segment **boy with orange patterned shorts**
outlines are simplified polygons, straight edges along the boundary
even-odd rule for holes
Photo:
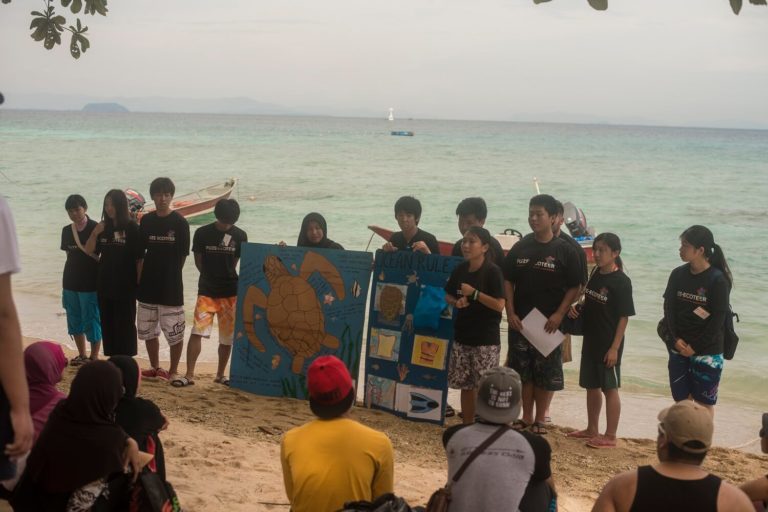
[[[240,210],[238,203],[233,199],[221,199],[215,207],[216,222],[201,227],[195,232],[192,246],[196,266],[200,272],[197,299],[194,314],[193,327],[187,350],[187,371],[185,376],[178,378],[171,383],[178,388],[194,384],[194,369],[201,350],[201,338],[209,338],[213,329],[214,316],[217,317],[219,337],[217,374],[214,382],[228,385],[229,379],[224,375],[231,353],[233,340],[238,278],[236,268],[239,260],[242,243],[247,242],[247,234],[234,225],[239,218]]]

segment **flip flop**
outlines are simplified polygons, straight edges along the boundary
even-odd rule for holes
[[[446,404],[445,417],[452,417],[456,415],[456,411],[455,410],[452,406],[448,404],[447,406]]]
[[[522,420],[518,419],[513,422],[511,427],[515,430],[519,431],[528,430],[532,425]]]
[[[548,432],[544,423],[540,422],[534,422],[530,429],[530,432],[537,435],[546,435]]]
[[[586,446],[597,449],[615,448],[617,445],[616,439],[611,439],[604,436],[597,436],[587,441]]]
[[[230,380],[227,376],[224,376],[220,377],[216,377],[213,382],[216,383],[221,384],[225,386],[229,386],[230,384]]]
[[[596,437],[596,435],[588,433],[588,430],[578,430],[567,433],[566,436],[567,437],[578,439],[588,439],[586,440],[592,439]]]
[[[189,386],[194,385],[194,381],[188,379],[184,376],[179,376],[171,380],[171,385],[174,387],[185,387]]]

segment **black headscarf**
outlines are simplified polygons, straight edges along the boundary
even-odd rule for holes
[[[69,396],[58,404],[51,414],[28,459],[24,477],[29,478],[34,487],[46,493],[68,493],[100,478],[106,477],[123,470],[123,454],[127,435],[115,422],[115,409],[123,393],[122,376],[115,366],[105,361],[93,361],[81,367],[71,384]]]
[[[122,374],[122,380],[125,391],[116,408],[116,423],[131,437],[137,442],[140,450],[153,452],[158,471],[164,478],[164,459],[161,445],[157,434],[166,422],[158,406],[151,401],[136,396],[139,382],[139,365],[131,356],[119,355],[110,358],[109,362],[119,368]],[[148,448],[148,437],[153,437],[154,451]]]
[[[311,212],[305,216],[302,222],[301,229],[298,237],[297,246],[300,247],[326,248],[333,249],[344,249],[341,245],[327,238],[327,225],[326,221],[322,215],[316,212]],[[314,243],[309,240],[306,233],[310,222],[315,221],[321,228],[323,232],[323,237],[320,242]]]

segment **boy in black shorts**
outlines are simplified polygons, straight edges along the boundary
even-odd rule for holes
[[[424,253],[425,254],[439,254],[439,248],[437,240],[433,235],[418,228],[422,210],[421,204],[418,199],[411,196],[403,196],[396,201],[394,208],[395,216],[401,231],[393,234],[388,242],[383,245],[382,250],[389,252],[407,249]]]
[[[508,365],[520,374],[523,384],[523,417],[516,425],[521,428],[531,427],[534,433],[545,434],[546,430],[544,426],[546,412],[554,392],[564,388],[561,345],[545,357],[520,334],[522,327],[521,320],[535,308],[548,318],[544,329],[551,333],[558,329],[568,309],[577,297],[582,279],[578,257],[574,250],[567,242],[554,236],[552,229],[553,219],[557,214],[556,200],[551,196],[544,194],[532,197],[529,204],[529,223],[534,236],[526,236],[509,250],[504,265],[505,291],[507,296],[506,309],[509,327],[509,348]]]
[[[154,179],[150,186],[150,194],[155,204],[156,210],[142,216],[140,227],[140,244],[144,255],[139,276],[137,323],[138,338],[145,341],[151,367],[141,372],[144,377],[171,380],[176,377],[182,352],[185,327],[182,270],[189,251],[190,237],[189,224],[185,218],[170,208],[176,187],[168,177]],[[170,348],[170,371],[159,368],[159,336],[162,329]]]

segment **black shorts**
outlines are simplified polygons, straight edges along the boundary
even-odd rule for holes
[[[517,331],[510,330],[508,334],[509,345],[508,366],[518,372],[523,383],[532,381],[535,387],[549,391],[558,391],[564,389],[564,382],[562,356],[562,344],[545,357]]]

